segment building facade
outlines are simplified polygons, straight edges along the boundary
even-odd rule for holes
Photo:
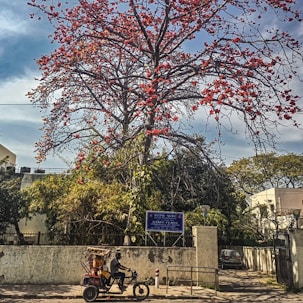
[[[16,163],[16,154],[15,154],[8,149],[2,145],[0,143],[0,168],[4,169],[8,169],[10,168],[15,169]]]
[[[303,221],[301,217],[303,216],[303,188],[272,188],[254,195],[250,197],[250,206],[255,217],[264,233],[272,233],[277,231],[303,227]]]

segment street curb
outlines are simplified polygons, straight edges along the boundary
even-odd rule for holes
[[[38,295],[28,295],[4,294],[0,294],[0,299],[10,298],[15,299],[80,299],[84,297],[81,295],[42,295],[44,294]],[[172,300],[181,299],[185,300],[200,299],[211,299],[210,297],[206,298],[202,296],[190,296],[186,295],[182,296],[160,295],[152,295],[147,298],[150,299],[165,299]],[[117,299],[122,299],[133,300],[135,296],[128,296],[109,295],[105,296],[100,296],[97,298],[102,298],[109,297]]]
[[[22,299],[30,301],[37,299],[45,299],[62,300],[67,299],[71,300],[76,299],[83,299],[83,291],[85,288],[78,285],[35,285],[31,287],[30,285],[0,285],[0,299]],[[186,287],[172,288],[168,289],[163,286],[158,289],[153,289],[153,286],[151,286],[148,299],[153,300],[165,300],[169,301],[174,300],[200,300],[204,302],[214,302],[219,303],[228,301],[217,292],[209,293],[201,289],[201,292],[194,292],[198,290],[194,290]],[[118,300],[133,301],[137,300],[134,296],[131,289],[122,294],[119,292],[106,293],[100,292],[97,299],[112,301]]]

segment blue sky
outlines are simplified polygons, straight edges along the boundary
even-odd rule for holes
[[[67,168],[66,162],[72,162],[75,155],[70,154],[50,156],[47,161],[38,165],[35,160],[34,146],[42,134],[39,129],[42,127],[41,114],[38,109],[32,107],[25,94],[39,83],[33,79],[40,75],[35,62],[41,55],[49,53],[52,48],[47,36],[51,33],[51,29],[48,25],[29,18],[31,8],[26,5],[27,0],[0,0],[0,97],[0,143],[9,149],[17,155],[17,167],[26,166],[34,168]],[[242,125],[235,117],[233,121],[236,134],[224,132],[222,138],[224,142],[219,147],[216,143],[214,147],[221,151],[221,157],[227,164],[242,157],[253,156],[254,152],[252,145],[246,140]],[[303,131],[287,126],[280,128],[280,133],[278,134],[279,150],[284,153],[291,152],[300,154],[303,150]],[[207,128],[196,120],[194,124],[209,140],[213,139],[215,124],[208,124]],[[302,87],[298,85],[298,94],[302,96]],[[303,114],[298,114],[298,120],[303,122]],[[302,27],[299,34],[303,35]]]
[[[39,130],[42,126],[41,114],[38,108],[33,108],[25,94],[39,83],[34,80],[39,74],[35,60],[52,49],[48,36],[51,30],[47,24],[40,23],[35,20],[30,19],[29,15],[32,9],[26,5],[26,0],[0,0],[0,95],[0,143],[17,155],[17,168],[24,166],[35,168],[67,168],[65,161],[70,162],[74,159],[74,155],[50,156],[47,161],[37,165],[35,158],[35,143],[43,133]]]

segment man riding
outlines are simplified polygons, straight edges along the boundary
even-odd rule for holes
[[[112,277],[119,279],[118,284],[120,290],[123,291],[125,290],[124,281],[125,277],[125,273],[119,271],[119,269],[123,270],[127,270],[129,271],[130,269],[120,263],[121,256],[121,252],[119,251],[117,251],[115,255],[115,258],[111,260],[110,267]]]

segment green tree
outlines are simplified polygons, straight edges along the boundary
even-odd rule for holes
[[[218,226],[219,232],[219,238],[226,243],[231,243],[233,239],[237,237],[242,240],[246,237],[245,233],[239,234],[233,226],[240,220],[248,205],[244,195],[236,191],[231,180],[226,172],[224,167],[214,165],[213,161],[209,161],[210,150],[207,154],[201,154],[200,149],[196,149],[174,148],[174,154],[167,155],[163,153],[163,158],[158,161],[158,170],[154,171],[154,176],[157,188],[161,191],[163,199],[161,206],[162,210],[186,212],[186,227],[192,224],[213,225]],[[210,210],[206,218],[202,218],[201,205],[208,205]]]
[[[136,234],[144,235],[145,210],[179,211],[185,213],[187,231],[193,224],[218,225],[220,238],[229,244],[236,236],[245,237],[233,227],[247,206],[244,195],[237,193],[223,167],[214,165],[208,156],[211,152],[201,154],[201,149],[174,148],[174,153],[167,154],[166,152],[159,153],[152,159],[150,165],[141,165],[139,160],[141,144],[139,139],[133,141],[110,156],[93,152],[84,156],[80,153],[77,160],[76,169],[72,170],[70,175],[60,176],[52,175],[35,183],[28,191],[28,197],[32,198],[31,210],[46,213],[50,232],[69,233],[78,234],[69,240],[76,243],[85,243],[90,233],[116,233],[124,236]],[[204,218],[200,208],[203,204],[207,204],[211,207],[208,216]],[[201,143],[205,142],[200,138]]]
[[[277,156],[276,154],[276,158],[274,162],[274,172],[275,182],[272,183],[274,187],[299,188],[303,186],[303,155],[297,155],[292,153],[284,155]]]
[[[263,154],[252,157],[245,158],[235,161],[228,167],[227,171],[237,188],[249,195],[251,195],[272,187],[281,188],[291,187],[295,188],[303,186],[303,156],[294,154],[278,155],[272,152],[272,153]]]
[[[103,200],[121,204],[120,209],[127,219],[118,223],[127,231],[139,222],[143,212],[151,206],[157,208],[157,198],[164,209],[189,211],[206,202],[219,209],[226,215],[230,225],[235,209],[234,190],[223,172],[218,173],[212,170],[209,163],[199,164],[197,159],[192,159],[174,154],[174,146],[181,146],[195,153],[205,153],[205,148],[200,139],[188,132],[193,117],[201,117],[200,110],[206,113],[205,122],[213,118],[219,129],[225,126],[234,131],[231,117],[239,116],[252,140],[258,147],[274,137],[271,130],[284,120],[296,125],[295,115],[298,111],[297,101],[299,97],[288,88],[296,78],[298,67],[294,62],[302,59],[301,44],[284,30],[261,22],[266,17],[285,15],[284,22],[279,22],[279,27],[290,22],[297,24],[301,19],[300,14],[290,1],[211,1],[180,1],[172,0],[143,2],[135,0],[101,1],[55,1],[33,0],[28,3],[37,11],[37,15],[45,14],[54,27],[53,42],[57,46],[51,54],[44,56],[37,61],[42,73],[39,85],[29,95],[32,102],[47,112],[43,127],[44,135],[37,144],[39,162],[44,159],[53,149],[81,147],[81,162],[88,168],[79,181],[86,185],[95,182],[99,185],[89,187],[96,197],[102,196]],[[155,163],[156,140],[166,143],[175,158]],[[74,188],[74,194],[69,196],[64,192],[66,201],[73,197],[75,205],[84,205],[90,194],[82,192],[84,199],[76,203],[78,189]],[[98,221],[105,216],[100,211],[111,204],[100,206]],[[196,45],[192,51],[187,51],[190,45]],[[87,156],[92,158],[88,163],[83,160]],[[99,168],[93,169],[91,163],[95,163]],[[91,172],[100,176],[93,179]]]
[[[138,146],[132,142],[127,148],[121,149],[111,156],[97,155],[93,152],[85,157],[80,153],[77,159],[77,169],[73,169],[69,175],[51,175],[34,183],[26,192],[28,200],[31,201],[31,211],[46,214],[49,233],[51,235],[57,233],[75,235],[69,241],[75,243],[84,243],[90,239],[88,235],[99,233],[118,233],[125,235],[132,233],[139,233],[144,234],[145,209],[157,209],[161,197],[157,191],[152,188],[152,175],[148,166],[139,165],[138,154]],[[120,166],[123,161],[124,165]]]
[[[225,188],[219,184],[226,178],[220,172],[219,167],[215,165],[213,160],[210,158],[211,152],[210,148],[206,145],[204,139],[196,136],[195,141],[200,143],[200,147],[196,148],[187,148],[176,145],[170,153],[164,151],[152,167],[156,167],[153,172],[155,185],[163,194],[164,201],[161,206],[163,210],[174,211],[190,211],[203,204],[209,204],[216,208],[220,203],[220,196],[219,192]]]
[[[30,187],[23,189],[23,194],[26,200],[29,205],[29,211],[33,214],[37,213],[46,215],[46,224],[51,240],[55,233],[64,231],[64,227],[68,223],[64,221],[60,221],[61,207],[65,202],[64,198],[71,184],[76,181],[68,175],[61,174],[55,175],[50,175],[46,175],[43,179],[39,179],[33,183]]]
[[[161,198],[161,194],[158,189],[154,187],[153,173],[157,164],[153,161],[148,165],[142,165],[140,159],[145,145],[141,143],[144,139],[141,135],[133,140],[128,142],[117,151],[106,157],[102,154],[96,155],[94,152],[86,157],[83,165],[77,166],[88,170],[89,176],[93,176],[94,179],[99,180],[104,188],[104,193],[103,200],[107,208],[113,208],[107,212],[117,215],[116,209],[121,209],[124,204],[123,217],[121,214],[120,218],[124,218],[124,224],[120,220],[119,225],[124,227],[123,229],[125,234],[135,231],[140,231],[144,234],[144,227],[145,213],[147,209],[159,209]],[[115,192],[116,202],[111,197],[106,194],[109,186],[110,192]],[[110,188],[116,186],[116,190]],[[112,202],[119,205],[114,206]],[[93,162],[91,159],[93,156]]]
[[[23,234],[20,230],[19,225],[19,220],[27,216],[27,206],[26,202],[23,197],[20,190],[21,182],[21,178],[15,178],[17,177],[9,173],[4,179],[0,181],[0,231],[5,232],[7,228],[10,224],[14,226],[18,239],[18,243],[21,244],[25,243]]]

